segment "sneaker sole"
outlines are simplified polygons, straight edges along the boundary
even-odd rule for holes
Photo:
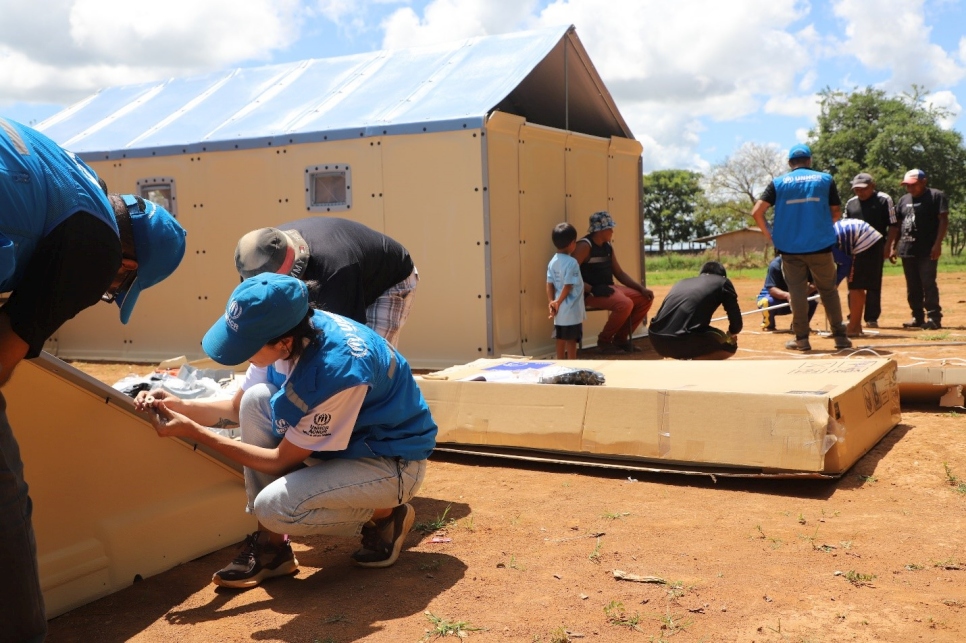
[[[398,558],[404,544],[406,537],[414,524],[415,512],[411,505],[407,503],[402,506],[406,506],[406,515],[403,519],[402,528],[402,533],[393,544],[393,549],[391,554],[386,560],[371,562],[366,562],[354,561],[359,566],[369,568],[383,568],[388,567],[394,564]]]
[[[264,580],[270,578],[294,574],[299,568],[297,559],[293,558],[274,569],[263,569],[257,574],[249,578],[237,580],[229,580],[219,577],[216,572],[212,578],[212,583],[221,587],[236,589],[245,589],[254,587],[258,585]]]

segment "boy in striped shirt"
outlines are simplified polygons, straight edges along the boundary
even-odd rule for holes
[[[875,286],[876,267],[881,266],[882,258],[881,250],[877,252],[877,245],[883,236],[867,222],[861,219],[845,218],[835,222],[836,245],[833,249],[833,256],[837,265],[836,283],[847,278],[849,294],[849,320],[846,329],[847,337],[862,336],[862,318],[866,297],[866,290]]]

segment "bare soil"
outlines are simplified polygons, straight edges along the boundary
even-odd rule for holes
[[[225,591],[210,585],[210,575],[234,557],[235,547],[215,552],[52,620],[48,641],[260,641],[323,642],[432,640],[447,627],[478,641],[756,641],[966,641],[966,549],[966,458],[966,410],[903,405],[903,421],[839,480],[797,481],[750,480],[627,473],[434,454],[420,496],[413,501],[420,529],[412,531],[397,565],[384,571],[353,568],[348,558],[358,543],[321,537],[299,539],[294,547],[302,567],[296,576],[271,580],[249,591]],[[887,277],[878,335],[856,339],[856,349],[835,356],[883,354],[908,364],[964,364],[966,335],[966,275],[941,274],[940,285],[946,315],[943,332],[902,331],[907,315],[902,277]],[[833,353],[831,340],[812,337],[813,355],[788,354],[782,347],[789,333],[758,333],[758,315],[750,315],[735,359],[793,357],[812,360]],[[77,364],[109,384],[146,367],[123,364]],[[759,282],[735,281],[743,302],[751,309]],[[636,341],[643,351],[623,359],[656,359],[645,338]],[[617,569],[655,582],[614,579]],[[812,328],[825,328],[820,307]],[[658,303],[669,287],[656,288]]]

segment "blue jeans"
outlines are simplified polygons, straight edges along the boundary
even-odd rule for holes
[[[907,302],[911,310],[913,318],[918,321],[930,320],[940,324],[942,317],[937,281],[937,272],[938,260],[932,260],[928,257],[902,257],[902,263],[907,289]]]
[[[7,418],[5,400],[0,393],[0,642],[18,643],[44,641],[47,629],[44,602],[39,579],[35,538],[31,522],[32,505],[23,475],[23,468],[18,445]]]
[[[245,468],[244,472],[248,503],[247,511],[253,514],[264,527],[276,533],[303,535],[320,534],[355,538],[376,509],[394,507],[412,499],[422,484],[426,469],[426,461],[410,461],[389,457],[353,459],[316,460],[307,466],[278,477]],[[257,384],[244,393],[240,407],[240,421],[242,442],[268,448],[275,448],[283,440],[272,431],[271,397],[277,389],[267,384]]]

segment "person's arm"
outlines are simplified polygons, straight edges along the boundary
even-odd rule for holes
[[[554,284],[548,281],[546,285],[546,290],[549,304],[548,306],[549,314],[551,318],[556,315],[554,295],[555,291]]]
[[[942,244],[947,232],[948,226],[948,212],[941,212],[939,215],[936,240],[930,252],[930,259],[935,261],[940,258],[942,251]]]
[[[16,334],[11,327],[9,316],[0,309],[0,387],[4,386],[9,379],[15,367],[26,355],[29,347],[27,343]]]
[[[622,284],[639,292],[645,297],[649,299],[653,299],[654,295],[652,291],[644,287],[632,278],[621,268],[616,255],[616,250],[613,250],[611,258],[612,272],[614,277]]]
[[[763,200],[759,199],[755,204],[751,213],[752,218],[753,218],[765,237],[768,244],[774,246],[774,243],[766,222],[764,216],[771,204]]]
[[[164,390],[159,389],[152,391],[145,391],[139,392],[135,399],[135,409],[142,412],[147,411],[153,406],[149,399],[163,402],[167,408],[186,417],[201,426],[223,428],[238,425],[241,397],[245,391],[238,389],[232,398],[214,400],[203,398],[188,400],[183,400]]]
[[[889,225],[887,240],[883,252],[883,260],[888,259],[891,263],[896,263],[897,259],[897,250],[896,250],[900,229],[898,225]]]
[[[298,446],[283,438],[278,446],[270,449],[249,444],[214,433],[186,416],[169,409],[164,401],[157,401],[148,413],[148,418],[159,437],[181,437],[206,446],[237,463],[259,472],[275,476],[281,476],[297,468],[313,452]]]
[[[833,179],[830,184],[828,199],[833,223],[840,220],[842,212],[841,211],[841,201],[836,184]]]
[[[733,284],[728,278],[723,285],[723,305],[726,311],[729,322],[729,334],[736,335],[740,333],[743,328],[743,320],[738,300],[738,296]]]
[[[573,288],[572,284],[565,284],[562,288],[559,294],[555,300],[551,301],[550,305],[550,309],[553,315],[556,315],[560,305],[567,297]]]
[[[841,208],[840,204],[835,206],[830,206],[831,213],[832,217],[832,222],[834,223],[841,219]]]

